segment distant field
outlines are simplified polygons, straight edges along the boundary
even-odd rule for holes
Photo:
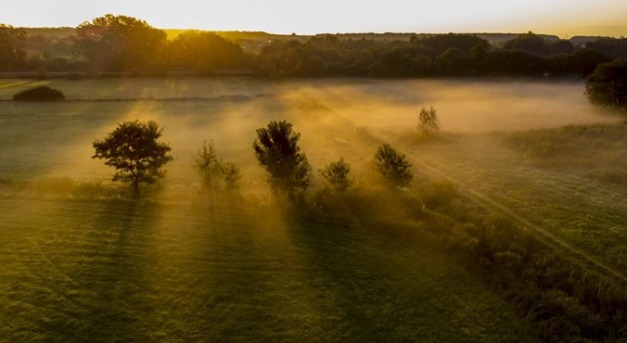
[[[302,135],[301,144],[315,170],[343,156],[362,183],[368,180],[372,155],[380,142],[389,141],[415,159],[437,168],[618,268],[624,269],[627,256],[626,190],[615,184],[589,178],[582,171],[547,167],[524,159],[525,150],[508,140],[506,132],[556,128],[569,124],[619,124],[622,116],[588,105],[580,82],[542,82],[430,80],[296,80],[276,82],[245,78],[207,79],[109,79],[70,81],[0,80],[0,266],[0,336],[12,340],[67,341],[70,336],[92,341],[109,336],[121,340],[189,341],[227,337],[243,341],[299,341],[312,337],[328,340],[500,342],[530,337],[529,330],[504,302],[456,264],[440,254],[362,232],[335,227],[309,227],[292,223],[270,208],[261,207],[260,212],[196,210],[190,197],[199,189],[191,157],[204,140],[214,140],[219,156],[234,161],[243,169],[243,191],[262,199],[267,195],[263,172],[256,163],[251,149],[256,130],[272,120],[288,119]],[[164,128],[163,140],[171,144],[175,160],[169,166],[160,200],[135,206],[104,201],[78,202],[53,192],[67,182],[109,181],[112,171],[93,159],[92,143],[124,120],[157,120]],[[16,91],[44,83],[63,91],[69,101],[56,103],[14,103],[9,100]],[[424,105],[437,108],[445,138],[427,142],[416,139],[417,114]],[[620,155],[623,145],[611,145],[610,149]],[[19,191],[30,183],[33,193]]]

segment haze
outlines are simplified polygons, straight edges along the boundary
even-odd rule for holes
[[[144,0],[128,1],[117,0],[102,2],[70,0],[49,1],[45,0],[26,0],[18,2],[1,2],[0,7],[0,22],[16,26],[41,27],[76,26],[82,22],[109,13],[136,16],[159,28],[192,28],[214,30],[235,30],[306,34],[344,32],[522,32],[529,31],[557,34],[563,37],[577,35],[601,35],[622,36],[627,34],[623,19],[627,14],[627,2],[620,0],[605,0],[593,1],[580,0],[528,1],[520,0],[506,1],[481,0],[470,2],[461,0],[421,1],[394,0],[383,2],[341,1],[287,1],[271,0],[262,2],[246,0],[222,1],[183,0],[174,2],[157,2]]]

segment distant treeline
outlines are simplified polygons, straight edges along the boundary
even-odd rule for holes
[[[271,35],[260,32],[246,33],[215,33],[203,31],[181,31],[169,38],[167,31],[154,28],[144,21],[135,18],[108,14],[72,28],[29,30],[0,25],[0,72],[40,72],[42,77],[47,72],[82,72],[87,73],[124,72],[145,75],[164,75],[169,72],[185,72],[201,75],[230,71],[237,74],[244,73],[273,78],[292,77],[412,77],[490,75],[523,76],[561,76],[568,75],[587,76],[600,63],[619,58],[627,58],[627,38],[581,37],[565,40],[552,36],[540,35],[529,32],[507,40],[508,35],[501,35],[491,42],[486,39],[490,35],[452,34],[351,34],[304,36],[290,35]]]

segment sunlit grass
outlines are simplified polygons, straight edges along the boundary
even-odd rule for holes
[[[0,245],[3,266],[0,281],[0,318],[3,322],[0,335],[11,340],[40,340],[51,341],[78,340],[100,341],[123,340],[218,340],[227,338],[231,341],[271,340],[275,341],[332,340],[412,340],[481,341],[525,340],[529,329],[514,317],[511,309],[493,294],[485,290],[477,280],[444,256],[381,236],[338,227],[304,226],[286,220],[274,207],[252,208],[196,208],[122,202],[81,202],[24,201],[10,203],[21,210],[3,213],[4,222],[10,224]]]
[[[372,156],[381,142],[393,142],[412,158],[429,163],[619,267],[624,254],[624,193],[602,183],[589,183],[582,175],[531,166],[498,135],[467,134],[463,132],[554,127],[569,123],[619,122],[621,118],[587,105],[580,95],[581,83],[522,83],[505,86],[501,82],[341,80],[271,82],[245,78],[219,79],[105,79],[74,81],[52,80],[52,85],[64,92],[70,101],[51,104],[17,104],[0,101],[0,189],[1,201],[0,336],[13,341],[66,341],[71,338],[89,341],[241,340],[306,341],[313,337],[323,341],[518,341],[530,336],[526,323],[515,317],[510,307],[455,262],[440,253],[374,233],[330,225],[302,224],[286,217],[281,206],[271,202],[263,171],[256,163],[252,150],[255,131],[272,120],[289,120],[301,135],[302,148],[315,170],[341,157],[351,164],[357,187],[370,188],[373,178]],[[114,188],[109,181],[113,171],[92,158],[92,143],[124,120],[156,120],[164,129],[162,140],[172,146],[173,162],[167,165],[168,175],[159,186],[147,189],[140,204],[126,201],[123,188]],[[220,157],[237,162],[244,176],[239,190],[243,198],[204,194],[192,166],[192,155],[205,140],[213,140]],[[417,139],[418,111],[429,104],[437,108],[445,132],[439,139]],[[7,100],[16,92],[33,84],[9,81],[0,85],[0,99]],[[314,190],[320,189],[320,180],[314,180]],[[563,105],[572,98],[573,108]]]

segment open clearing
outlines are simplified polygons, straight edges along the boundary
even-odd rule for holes
[[[361,340],[390,341],[517,341],[530,336],[526,323],[515,317],[509,306],[446,256],[357,230],[334,227],[307,227],[289,222],[276,209],[260,202],[260,209],[198,210],[189,198],[198,188],[191,157],[204,140],[214,140],[219,155],[240,165],[244,177],[242,189],[262,200],[267,195],[263,171],[257,166],[251,149],[256,130],[272,120],[287,119],[302,135],[301,144],[315,170],[341,157],[354,166],[355,177],[367,181],[372,154],[386,140],[417,159],[460,181],[621,271],[627,272],[627,190],[615,184],[592,180],[578,171],[542,167],[524,162],[521,154],[501,134],[484,132],[554,128],[569,124],[618,124],[622,117],[587,104],[581,83],[574,82],[331,80],[271,82],[245,78],[211,79],[113,79],[72,81],[0,80],[0,111],[0,309],[0,336],[13,341],[107,340],[193,340],[227,337],[244,341]],[[112,171],[92,158],[92,141],[105,135],[121,121],[155,119],[165,128],[163,140],[171,144],[175,160],[169,166],[161,198],[155,203],[132,205],[99,201],[79,202],[57,196],[67,182],[108,182]],[[43,83],[62,90],[70,101],[56,103],[14,103],[7,100],[19,90]],[[432,105],[438,110],[445,138],[426,142],[415,139],[419,108]],[[15,184],[30,184],[35,193],[22,193]]]

